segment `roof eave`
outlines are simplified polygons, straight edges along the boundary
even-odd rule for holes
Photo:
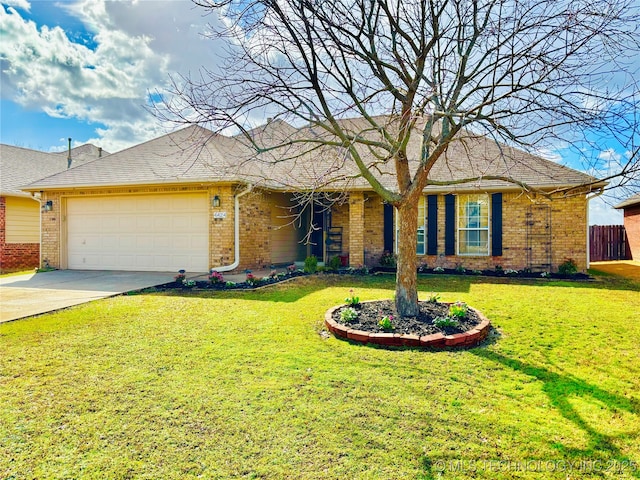
[[[246,181],[236,178],[220,180],[209,178],[199,178],[201,179],[178,180],[174,179],[147,181],[119,183],[98,183],[76,184],[63,184],[45,185],[33,184],[20,188],[27,192],[48,191],[71,190],[93,188],[112,188],[135,187],[147,187],[156,185],[171,186],[180,186],[196,184],[210,184],[221,185],[239,183],[247,183]]]

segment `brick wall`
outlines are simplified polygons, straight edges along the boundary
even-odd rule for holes
[[[372,193],[365,195],[364,210],[364,250],[365,264],[369,267],[378,266],[380,258],[384,250],[384,205],[381,198],[376,194]]]
[[[429,255],[419,256],[419,262],[424,262],[430,267],[441,266],[447,268],[454,268],[459,265],[469,269],[493,269],[499,265],[506,269],[523,269],[528,267],[527,223],[529,207],[533,205],[546,205],[550,206],[551,255],[552,271],[556,271],[559,264],[569,258],[575,260],[580,271],[586,271],[587,239],[587,204],[585,196],[579,196],[550,200],[543,197],[530,197],[517,192],[503,194],[503,255],[494,257],[490,256],[461,256],[444,254],[445,236],[445,195],[438,196],[438,255]],[[383,250],[383,205],[375,195],[370,194],[365,205],[365,220],[364,233],[367,263],[370,266],[376,266]]]
[[[6,200],[4,196],[0,196],[0,271],[10,271],[34,268],[39,265],[40,244],[36,243],[6,243],[5,240],[6,229],[5,225],[6,213]]]
[[[364,223],[365,219],[364,212],[364,194],[361,192],[352,192],[349,196],[349,233],[348,237],[349,249],[349,264],[356,267],[365,263],[364,248],[364,236],[365,228]]]
[[[640,260],[640,205],[639,205],[624,209],[624,224],[628,241],[629,249],[630,250],[632,259],[637,261]]]
[[[273,198],[259,191],[254,191],[240,198],[240,252],[241,250],[239,270],[258,268],[267,268],[271,265],[270,246],[271,205],[274,201]]]

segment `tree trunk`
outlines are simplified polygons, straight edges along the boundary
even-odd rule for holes
[[[398,236],[398,255],[396,285],[396,295],[395,300],[397,312],[401,316],[416,316],[418,312],[417,277],[417,259],[416,255],[417,229],[418,201],[410,201],[408,198],[397,210],[399,231]]]

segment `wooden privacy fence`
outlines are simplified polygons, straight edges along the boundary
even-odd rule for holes
[[[607,226],[590,226],[589,230],[590,238],[590,261],[599,261],[620,260],[629,259],[626,233],[623,225],[611,225]]]

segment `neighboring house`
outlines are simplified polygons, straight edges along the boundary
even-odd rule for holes
[[[344,150],[334,147],[305,152],[275,150],[280,162],[273,164],[267,152],[255,157],[240,137],[226,137],[192,126],[35,182],[24,189],[30,192],[42,191],[42,201],[51,202],[52,209],[43,213],[42,259],[57,268],[203,272],[213,268],[223,271],[265,267],[303,260],[312,253],[322,262],[340,254],[352,265],[376,266],[384,251],[396,248],[395,210],[383,202],[350,162],[344,162]],[[419,207],[418,257],[430,266],[519,269],[550,271],[571,257],[583,272],[587,267],[588,194],[605,186],[588,175],[477,136],[451,144],[433,169],[431,179],[441,184],[427,186]],[[309,136],[309,128],[298,129],[278,120],[250,132],[255,141],[265,146],[285,139]],[[382,180],[388,186],[396,185],[392,162],[378,164]],[[591,183],[552,200],[533,190],[556,191]],[[447,186],[440,183],[472,177],[483,178]],[[349,128],[362,128],[359,120],[343,120]],[[313,196],[316,204],[303,206],[299,198]],[[505,182],[505,175],[518,179],[521,185]],[[420,148],[411,144],[410,154],[417,157]],[[328,200],[340,195],[337,204]]]
[[[19,188],[42,178],[62,171],[91,159],[98,158],[102,153],[101,149],[89,144],[62,153],[49,153],[1,144],[0,145],[0,270],[5,271],[37,267],[40,263],[40,215],[41,205],[38,191],[30,195]]]
[[[624,225],[626,233],[629,251],[630,251],[632,260],[640,260],[640,194],[637,194],[615,206],[616,209],[622,209],[624,212]]]

